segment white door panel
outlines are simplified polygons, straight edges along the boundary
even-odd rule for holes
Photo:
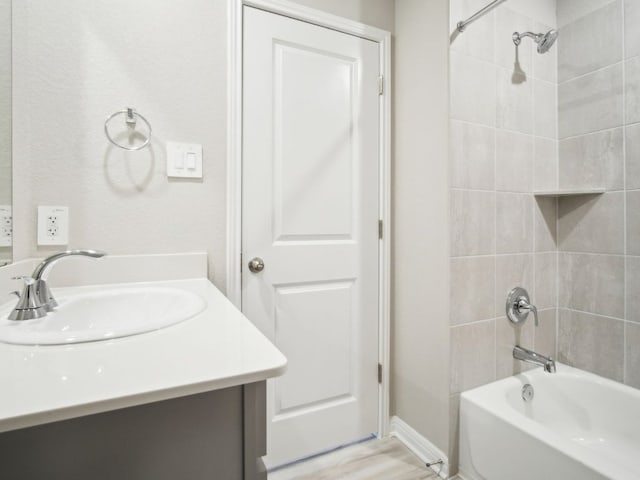
[[[268,384],[268,465],[278,465],[367,436],[377,430],[378,398],[378,195],[379,101],[378,97],[379,45],[370,41],[245,6],[244,11],[243,82],[243,254],[246,263],[255,256],[264,259],[265,270],[255,274],[243,269],[242,302],[243,312],[283,351],[289,361],[288,373]]]

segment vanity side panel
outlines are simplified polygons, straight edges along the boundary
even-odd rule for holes
[[[267,480],[267,471],[262,459],[267,453],[267,435],[266,430],[267,426],[266,405],[266,381],[244,385],[244,452],[245,480]]]
[[[174,480],[180,478],[192,480],[209,479],[243,480],[243,387],[230,388],[53,423],[0,434],[0,478],[16,480],[58,480],[81,479],[103,480],[122,479],[149,480]]]

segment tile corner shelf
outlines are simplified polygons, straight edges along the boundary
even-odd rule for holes
[[[567,196],[590,195],[599,195],[605,193],[605,188],[587,188],[583,189],[563,189],[544,191],[534,191],[534,196],[539,197],[563,197]]]

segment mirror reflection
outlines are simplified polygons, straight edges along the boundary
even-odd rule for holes
[[[0,266],[10,263],[12,258],[11,185],[12,172],[11,145],[11,0],[0,0]]]

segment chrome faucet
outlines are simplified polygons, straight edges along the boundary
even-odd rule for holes
[[[22,294],[14,293],[18,295],[19,299],[18,303],[8,317],[9,320],[27,320],[45,317],[48,312],[53,311],[58,305],[47,283],[47,278],[54,264],[63,258],[71,256],[82,256],[94,258],[100,258],[106,255],[105,252],[93,250],[71,250],[51,255],[41,262],[35,269],[33,273],[30,277],[16,277],[13,279],[23,279],[25,284]]]
[[[516,359],[521,360],[525,362],[534,364],[542,366],[546,372],[551,373],[556,373],[556,368],[555,361],[551,357],[547,357],[525,348],[519,346],[515,346],[513,350],[513,357]]]
[[[527,291],[519,286],[509,292],[506,303],[506,311],[507,317],[515,326],[525,322],[529,313],[533,313],[534,317],[535,327],[539,325],[537,308],[531,302]],[[513,348],[513,358],[538,365],[543,366],[544,370],[549,373],[556,373],[555,361],[550,357],[545,356],[517,345]]]
[[[530,302],[529,296],[526,290],[520,287],[517,287],[509,292],[506,304],[506,312],[509,320],[516,325],[525,322],[530,312],[534,314],[534,321],[536,328],[539,324],[537,308],[532,304]]]

